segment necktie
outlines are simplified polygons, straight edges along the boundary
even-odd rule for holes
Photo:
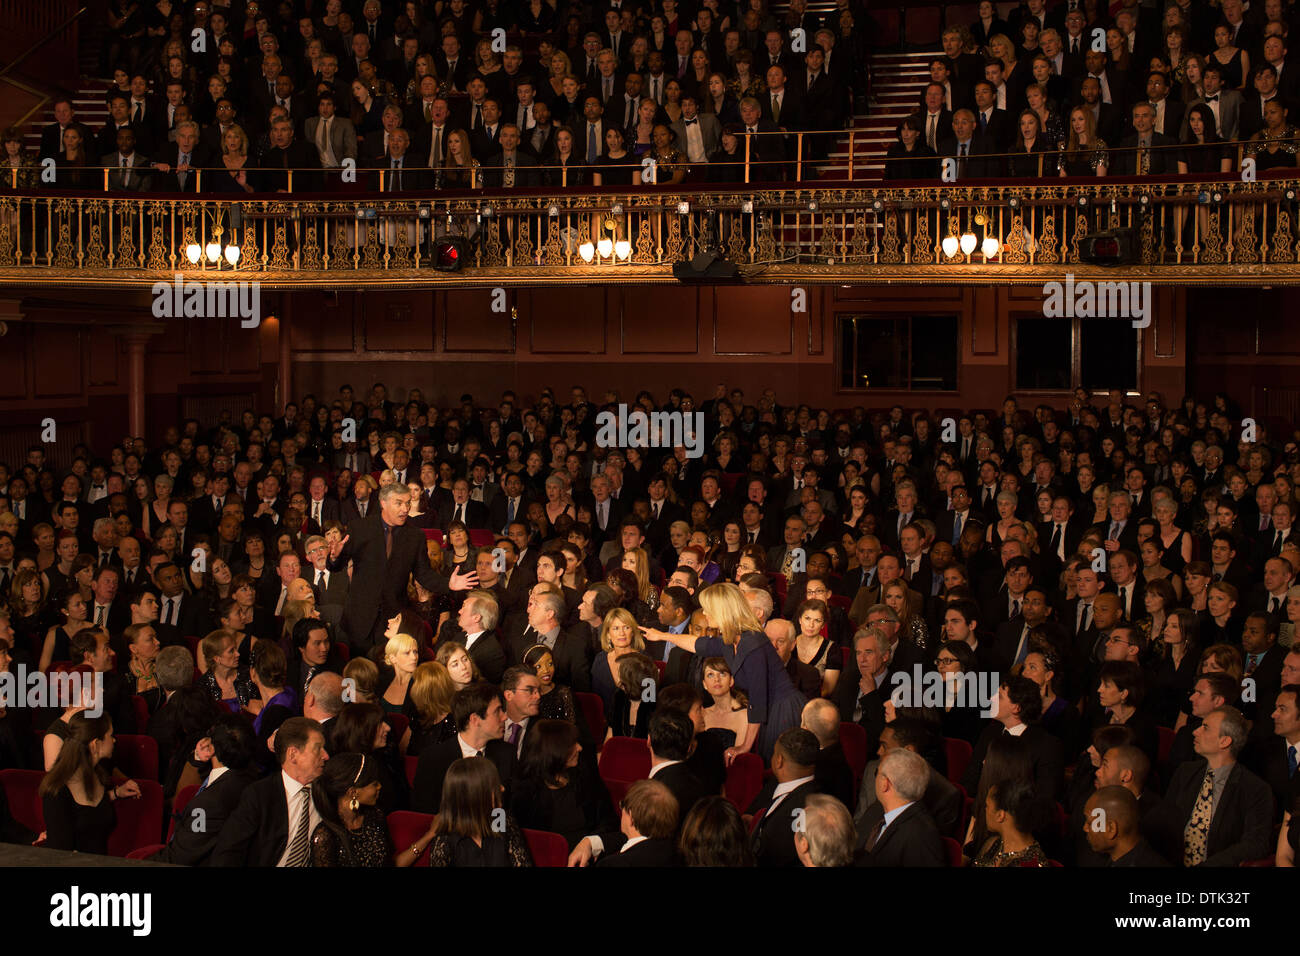
[[[780,111],[780,100],[779,95],[774,93],[772,96],[772,111],[773,123],[779,125]]]
[[[955,547],[959,542],[962,530],[963,522],[962,516],[959,512],[954,515],[953,530],[951,544]]]
[[[599,504],[600,519],[599,521],[602,531],[606,528],[608,517],[608,501],[604,501]]]
[[[1269,603],[1269,614],[1275,614],[1278,610],[1280,603],[1280,599],[1275,596],[1271,596]]]
[[[756,543],[758,532],[754,531],[750,531],[748,538],[748,543],[752,544]]]
[[[1030,629],[1027,623],[1023,629],[1015,658],[1013,662],[1013,667],[1021,665],[1027,655],[1029,647],[1028,640]]]
[[[454,516],[454,520],[464,523],[464,505],[458,505]]]
[[[321,587],[325,585],[325,570],[318,570],[316,576],[315,584],[317,587]]]
[[[1117,521],[1112,521],[1109,528],[1108,539],[1117,540],[1119,533],[1119,526]]]
[[[1288,772],[1288,776],[1293,778],[1295,776],[1298,764],[1298,759],[1297,755],[1298,745],[1293,744],[1289,746],[1287,753]]]
[[[392,528],[385,523],[384,525],[385,541],[385,548],[386,558],[391,558],[393,544],[392,543]]]
[[[1269,517],[1261,514],[1260,519],[1260,524],[1259,531],[1263,532],[1264,531],[1268,530]]]
[[[1011,609],[1010,618],[1014,619],[1020,615],[1021,611],[1021,603],[1019,600],[1013,599]]]
[[[482,114],[482,109],[481,105],[476,105],[472,127],[474,129],[482,129],[484,124]]]
[[[1079,633],[1085,631],[1090,627],[1091,609],[1091,604],[1081,604],[1080,619],[1078,629]]]
[[[283,611],[287,598],[287,585],[282,585],[281,592],[275,608],[275,615],[279,616],[283,615]]]
[[[587,160],[588,164],[594,164],[599,156],[598,141],[595,123],[588,123],[587,148]]]
[[[510,498],[508,502],[507,517],[507,524],[512,523],[514,520],[516,512],[516,506],[517,498]]]
[[[967,158],[967,154],[968,144],[962,143],[959,147],[959,153],[958,174],[960,178],[965,178],[968,165]]]
[[[141,121],[143,112],[143,105],[136,101],[131,122],[134,123],[138,123]]]
[[[1183,864],[1189,867],[1197,866],[1205,861],[1207,853],[1208,834],[1212,820],[1213,806],[1214,772],[1211,768],[1206,773],[1203,784],[1199,792],[1184,833],[1184,845]]]
[[[7,568],[0,568],[0,594],[4,594],[8,592],[11,573],[10,569],[6,567]]]
[[[319,527],[321,519],[322,502],[317,501],[313,503],[312,519]]]
[[[987,130],[988,116],[987,112],[981,111],[979,115],[980,116],[979,127],[981,132],[985,132]]]
[[[1060,557],[1060,552],[1063,536],[1061,523],[1056,523],[1054,532],[1050,544],[1050,548],[1052,553]]]
[[[510,729],[507,739],[509,744],[513,747],[517,747],[518,742],[521,734],[522,729],[521,725],[517,723],[513,723]]]
[[[1120,587],[1118,590],[1118,595],[1121,605],[1121,610],[1124,617],[1128,618],[1128,610],[1127,597],[1128,591],[1127,587]]]
[[[389,191],[400,191],[401,187],[401,178],[402,160],[399,158],[394,158],[392,168],[392,174],[389,184]]]
[[[124,188],[129,186],[130,165],[126,157],[124,155],[121,159],[121,180]]]
[[[926,139],[927,145],[932,149],[937,151],[936,138],[937,121],[938,115],[931,113],[928,117]]]
[[[1283,533],[1280,529],[1276,534],[1271,550],[1271,556],[1280,553],[1283,541]]]
[[[303,786],[299,792],[300,809],[297,823],[285,866],[290,867],[301,867],[306,865],[308,854],[311,790],[311,786]]]
[[[881,820],[875,824],[868,836],[865,846],[866,851],[869,853],[874,849],[884,828],[884,820],[882,815]]]
[[[698,119],[691,119],[684,122],[687,127],[698,125]]]
[[[603,81],[603,95],[602,99],[607,100],[612,96],[612,77],[605,77]]]
[[[96,605],[96,615],[95,622],[97,626],[103,626],[106,614],[106,607],[102,605]]]
[[[163,607],[162,622],[169,625],[171,622],[171,607],[173,602],[171,598],[164,598]]]
[[[430,168],[441,164],[443,155],[441,147],[442,127],[435,127],[432,132],[431,143],[431,150],[429,160]]]
[[[109,562],[109,554],[101,550],[99,564],[101,567],[107,565]]]
[[[1246,658],[1245,676],[1250,676],[1254,672],[1263,656],[1262,654],[1248,654]]]
[[[661,503],[657,501],[652,504],[653,510],[654,520],[658,520],[660,513]]]
[[[1078,51],[1078,38],[1071,38],[1071,43],[1070,50],[1071,54],[1076,54]]]
[[[186,152],[181,152],[178,165],[185,166],[189,165],[191,153]],[[178,172],[178,183],[183,191],[188,177],[188,172]]]

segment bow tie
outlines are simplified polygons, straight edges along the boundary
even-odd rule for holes
[[[1205,102],[1219,102],[1219,93],[1214,95],[1205,97]]]
[[[698,119],[691,119],[685,121],[685,126],[698,125]]]

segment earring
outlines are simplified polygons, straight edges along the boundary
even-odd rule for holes
[[[351,812],[356,813],[358,810],[360,805],[355,793],[349,801],[348,805]]]

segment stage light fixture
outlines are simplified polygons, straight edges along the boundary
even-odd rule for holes
[[[450,236],[434,241],[432,255],[434,269],[438,271],[451,272],[456,272],[461,270],[470,252],[470,244],[466,238],[459,236]]]
[[[951,235],[944,238],[941,243],[941,248],[945,256],[952,258],[956,256],[960,248],[960,242],[958,236]]]

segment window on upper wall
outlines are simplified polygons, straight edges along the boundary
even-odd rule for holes
[[[868,390],[957,391],[958,319],[956,315],[896,315],[888,316],[842,315],[837,318],[840,367],[840,388],[846,390]]]
[[[1026,316],[1015,320],[1014,364],[1016,389],[1032,391],[1067,391],[1078,387],[1101,391],[1114,390],[1133,391],[1138,390],[1139,334],[1129,321],[1113,319],[1057,318]]]

